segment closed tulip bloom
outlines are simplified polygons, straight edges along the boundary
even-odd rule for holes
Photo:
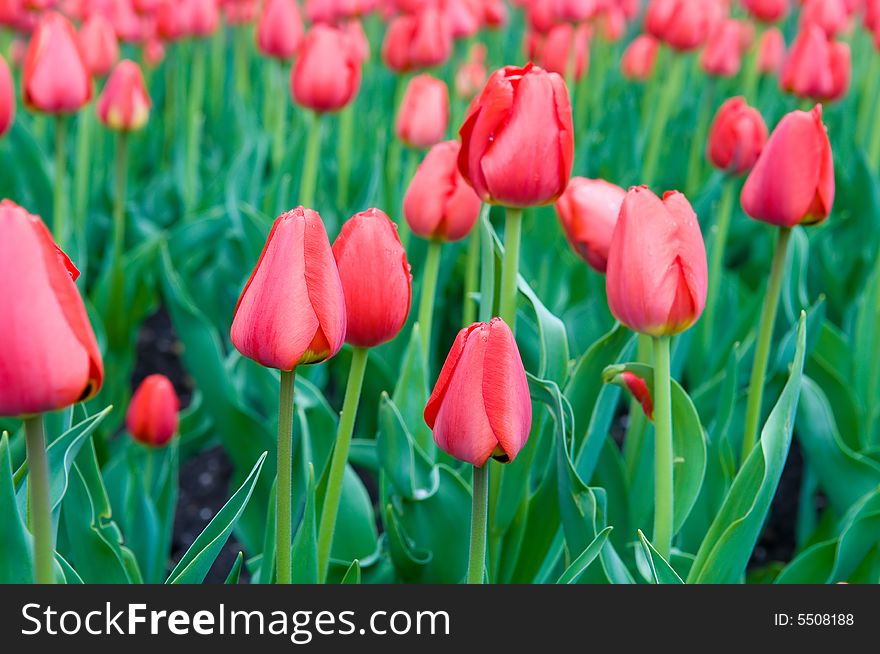
[[[188,29],[185,3],[182,3],[178,0],[162,0],[154,13],[156,34],[164,41],[175,41],[183,38],[186,34]]]
[[[155,374],[146,377],[134,393],[126,415],[126,428],[133,439],[145,445],[153,447],[164,447],[178,431],[179,415],[179,399],[170,380],[163,375]]]
[[[282,59],[292,59],[296,53],[302,40],[303,32],[303,26],[297,3],[293,0],[268,0],[264,6],[258,22],[256,38],[258,47],[261,53],[267,56]]]
[[[697,321],[705,306],[707,290],[707,265],[705,248],[698,221],[690,204],[682,193],[668,191],[661,200],[645,186],[630,189],[624,199],[610,245],[606,278],[606,290],[611,313],[622,323],[634,331],[653,336],[669,336],[685,331]]]
[[[67,257],[56,245],[42,221],[7,199],[0,202],[0,303],[4,308],[5,319],[0,322],[0,416],[24,416],[60,409],[91,398],[100,389],[103,379],[103,364],[93,332],[75,281],[79,273]]]
[[[471,47],[469,60],[462,64],[456,72],[455,81],[455,89],[458,96],[468,100],[474,97],[482,88],[486,81],[487,74],[485,66],[486,47],[482,44],[478,43]]]
[[[621,64],[621,72],[625,78],[640,81],[647,81],[652,75],[660,42],[655,37],[646,34],[637,37],[629,44],[622,55]]]
[[[459,332],[444,364],[424,412],[424,417],[438,447],[455,458],[480,467],[491,457],[502,463],[513,461],[528,439],[532,420],[532,411],[527,379],[516,342],[510,329],[501,318],[494,318],[488,323],[475,323]]]
[[[785,51],[786,47],[784,37],[781,31],[777,28],[769,28],[762,35],[759,44],[759,51],[757,65],[760,73],[766,75],[773,75],[780,71],[785,57]]]
[[[731,77],[737,74],[741,68],[742,42],[742,27],[738,21],[732,19],[728,19],[721,22],[715,30],[701,53],[700,62],[701,67],[706,74],[722,77]]]
[[[814,24],[822,29],[828,38],[832,38],[848,28],[850,18],[848,9],[844,0],[806,0],[801,13],[801,29]]]
[[[361,77],[361,61],[347,34],[340,29],[319,23],[311,28],[304,39],[299,57],[293,67],[291,74],[291,85],[294,98],[297,103],[318,112],[336,111],[344,107],[354,99],[359,88]]]
[[[790,0],[742,0],[742,4],[749,14],[758,20],[770,23],[780,21],[787,13],[789,8]]]
[[[787,114],[775,128],[744,185],[741,196],[742,208],[752,218],[778,226],[791,227],[800,224],[812,224],[824,221],[832,209],[835,192],[834,168],[830,143],[823,123],[821,105],[817,106],[809,112],[795,111]]]
[[[448,20],[451,34],[454,39],[461,39],[471,37],[479,31],[483,18],[482,13],[481,0],[445,0],[443,7],[444,14]]]
[[[91,76],[84,60],[74,28],[68,20],[56,12],[49,12],[42,17],[30,40],[23,71],[23,95],[25,104],[36,110],[48,113],[61,113],[74,112],[90,101],[92,94]]]
[[[332,248],[344,292],[347,317],[346,342],[357,347],[373,347],[394,339],[405,324],[410,309],[412,292],[410,267],[396,227],[383,211],[376,209],[370,209],[355,215],[345,223]]]
[[[714,0],[654,0],[648,7],[646,18],[646,31],[678,51],[691,51],[701,46],[723,16],[719,3]]]
[[[346,333],[346,312],[344,295],[338,271],[321,217],[315,211],[298,207],[276,219],[260,258],[237,304],[231,330],[232,343],[240,353],[264,366],[289,371],[298,365],[321,362],[335,355],[341,347]]]
[[[599,33],[604,40],[610,43],[616,43],[626,35],[627,23],[626,17],[622,9],[618,5],[610,4],[601,8],[596,17],[596,21],[599,29]]]
[[[138,15],[134,9],[131,0],[116,0],[105,12],[111,20],[118,39],[123,42],[134,43],[141,41],[143,39],[146,26],[141,16]]]
[[[797,37],[784,64],[779,83],[783,89],[799,97],[820,100],[835,100],[843,96],[848,89],[851,75],[851,59],[849,47],[846,43],[829,41],[822,30],[817,25],[809,25],[803,29]]]
[[[79,34],[80,45],[84,60],[92,75],[101,77],[108,74],[119,57],[119,47],[116,33],[112,24],[103,14],[95,13],[83,25]]]
[[[10,128],[14,121],[16,106],[15,91],[12,78],[11,73],[5,59],[0,54],[0,137],[3,137]]]
[[[144,60],[147,66],[151,68],[155,68],[164,60],[165,54],[165,46],[162,41],[157,38],[150,38],[145,43],[143,47]]]
[[[445,136],[449,120],[449,99],[446,85],[443,81],[426,74],[413,77],[408,84],[396,119],[395,130],[398,138],[405,144],[414,148],[425,149],[443,140]]]
[[[565,83],[559,75],[529,64],[522,68],[508,66],[493,73],[481,94],[473,103],[460,130],[462,146],[459,158],[459,169],[483,201],[511,207],[539,206],[555,201],[565,189],[570,178],[574,148],[571,107]]]
[[[574,177],[561,197],[556,201],[555,208],[567,238],[574,251],[594,269],[602,274],[606,271],[609,250],[612,236],[626,192],[620,187],[604,180]]]
[[[456,141],[447,141],[433,146],[417,169],[404,197],[403,208],[406,221],[413,233],[423,238],[444,241],[455,241],[466,237],[477,221],[481,205],[481,201],[459,172],[457,162],[461,145]]]
[[[574,67],[573,74],[576,81],[580,80],[587,70],[589,63],[589,26],[585,23],[576,27],[568,23],[563,23],[553,27],[544,38],[539,41],[537,59],[545,70],[557,73],[565,77],[572,62],[571,51],[574,47]]]
[[[849,89],[851,80],[852,73],[851,52],[849,44],[845,42],[833,42],[830,47],[829,57],[832,83],[828,95],[824,98],[818,98],[830,101],[835,101],[840,99],[845,96]]]
[[[344,22],[343,29],[349,39],[349,43],[357,60],[361,63],[368,62],[371,53],[370,44],[365,32],[361,21],[355,17]]]
[[[203,38],[209,36],[215,32],[219,23],[219,13],[218,0],[187,0],[188,13],[186,21],[189,33],[192,35]]]
[[[126,132],[137,131],[144,127],[149,117],[150,108],[152,103],[146,88],[140,66],[131,60],[124,60],[115,67],[98,100],[97,111],[100,121],[110,129]]]
[[[707,156],[714,167],[734,175],[741,175],[753,167],[767,140],[768,132],[765,122],[757,110],[749,106],[743,97],[734,97],[724,102],[719,109],[710,128],[708,141]]]
[[[451,56],[453,42],[451,28],[445,15],[436,7],[429,5],[414,14],[406,14],[395,17],[389,24],[382,45],[382,58],[388,68],[396,72],[402,72],[441,65]]]

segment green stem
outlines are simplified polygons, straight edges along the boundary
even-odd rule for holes
[[[205,87],[205,44],[200,41],[193,41],[192,46],[192,66],[190,76],[188,116],[188,138],[186,158],[185,189],[184,205],[187,212],[192,210],[197,198],[198,172],[202,130]]]
[[[235,86],[238,93],[241,98],[247,98],[249,95],[249,64],[248,57],[249,31],[247,27],[243,26],[238,26],[233,37],[234,41],[234,70]]]
[[[68,247],[68,235],[66,197],[67,138],[67,116],[58,113],[55,117],[55,174],[53,212],[53,233],[56,241],[63,249]]]
[[[488,322],[494,314],[495,284],[495,264],[494,241],[489,215],[491,209],[491,205],[483,203],[477,227],[480,232],[480,287],[479,320],[483,322]]]
[[[758,429],[760,420],[764,386],[780,293],[788,246],[792,229],[784,227],[780,229],[772,262],[771,270],[762,310],[754,359],[748,393],[742,449],[741,466],[746,459],[757,441]]]
[[[654,396],[655,448],[655,502],[653,544],[664,559],[669,560],[673,535],[673,465],[674,467],[671,396],[670,347],[670,336],[654,337]]]
[[[337,146],[338,175],[337,180],[337,208],[344,212],[348,205],[348,199],[351,164],[351,149],[353,137],[353,123],[354,113],[353,104],[349,104],[340,113]]]
[[[224,92],[226,72],[226,24],[222,17],[219,25],[211,39],[211,102],[212,116],[219,122],[224,106]]]
[[[736,184],[733,179],[727,179],[724,185],[718,207],[716,222],[713,229],[714,235],[712,242],[708,279],[708,290],[705,310],[701,327],[703,338],[703,362],[707,361],[712,338],[716,310],[723,272],[726,243],[730,225],[735,194]]]
[[[113,256],[116,262],[120,262],[124,253],[125,241],[125,208],[127,187],[128,133],[120,132],[118,136],[115,166],[115,190],[113,218]]]
[[[273,125],[272,156],[273,170],[280,170],[285,154],[285,137],[287,133],[287,118],[290,96],[286,89],[286,72],[284,64],[278,60],[273,67],[275,94],[273,100],[275,104],[275,113]]]
[[[318,159],[321,143],[322,114],[311,114],[311,122],[306,147],[298,204],[308,208],[313,208],[314,199],[317,176]]]
[[[419,151],[413,149],[408,151],[407,166],[402,180],[400,197],[398,197],[396,206],[401,215],[403,215],[403,209],[402,205],[405,192],[415,175],[420,161],[420,155]],[[404,219],[399,226],[399,235],[403,246],[407,250],[411,239],[412,233],[407,222]]]
[[[164,61],[165,71],[165,105],[163,117],[165,126],[164,143],[163,148],[166,160],[170,157],[175,138],[175,132],[177,124],[176,107],[176,97],[177,93],[176,78],[177,62],[178,56],[177,47],[173,45],[169,45],[168,52]]]
[[[291,506],[292,502],[292,445],[295,369],[290,371],[281,371],[281,385],[279,411],[277,454],[276,517],[276,546],[277,578],[278,584],[290,584],[292,580],[291,550],[292,544]]]
[[[743,69],[742,84],[743,96],[747,102],[755,106],[758,102],[758,84],[760,76],[758,68],[758,58],[760,51],[760,45],[763,34],[766,28],[763,23],[757,22],[753,41],[743,60]]]
[[[858,143],[864,143],[867,137],[873,115],[874,101],[877,91],[877,86],[880,81],[880,55],[876,54],[872,52],[870,58],[866,74],[863,80],[862,91],[859,101],[857,119],[856,137]]]
[[[685,194],[690,197],[697,192],[702,181],[703,157],[705,150],[709,123],[712,117],[711,113],[714,102],[716,79],[710,75],[702,94],[696,127],[691,142],[685,186]]]
[[[347,462],[369,352],[367,348],[355,347],[353,351],[350,371],[333,453],[321,517],[318,540],[318,567],[320,580],[326,580],[327,573],[343,484],[345,468]]]
[[[463,323],[466,327],[476,321],[477,315],[477,303],[474,296],[478,292],[479,280],[480,234],[480,229],[478,224],[468,236],[468,245],[466,259],[464,286],[463,315]]]
[[[486,543],[488,508],[488,481],[489,473],[488,462],[482,467],[474,466],[473,481],[473,492],[472,497],[473,503],[470,538],[470,550],[467,577],[467,584],[483,584],[486,553]]]
[[[430,359],[433,316],[436,292],[442,249],[442,242],[437,240],[429,240],[424,269],[418,316],[418,322],[422,337],[422,343],[426,365],[430,368]]]
[[[642,174],[642,182],[649,186],[655,182],[655,177],[664,140],[668,138],[666,127],[671,116],[673,105],[679,97],[680,88],[683,82],[686,70],[687,61],[684,55],[677,53],[671,53],[672,57],[669,63],[667,81],[659,91],[659,96],[654,117],[645,152]]]
[[[631,398],[629,403],[626,433],[624,438],[623,453],[629,480],[636,479],[647,426],[647,420],[640,404],[635,398]],[[651,356],[652,342],[650,337],[642,334],[637,335],[636,361],[642,363],[651,363]]]
[[[868,157],[869,161],[876,170],[880,170],[880,129],[875,128],[871,130],[871,136],[868,151]],[[879,111],[880,113],[880,100],[879,98],[875,105],[875,110],[873,114],[875,117]]]
[[[54,573],[54,551],[49,486],[49,476],[43,418],[42,414],[26,418],[24,422],[27,449],[29,508],[30,525],[34,540],[35,581],[39,584],[53,584],[55,580]]]
[[[124,290],[124,273],[123,258],[125,251],[125,212],[127,177],[128,134],[120,132],[118,136],[115,165],[115,192],[113,202],[113,221],[112,248],[110,258],[110,277],[109,298],[106,318],[108,338],[112,350],[119,352],[124,350],[127,335],[125,331],[125,312],[119,309],[125,305]]]
[[[74,210],[75,230],[80,251],[85,251],[86,231],[88,223],[89,185],[91,178],[91,154],[94,147],[92,136],[94,121],[94,107],[90,105],[81,110],[78,115],[74,177]]]
[[[517,282],[518,274],[522,225],[522,210],[518,208],[507,208],[506,217],[504,243],[504,257],[502,263],[502,270],[500,300],[500,316],[508,325],[513,333],[516,334]]]
[[[392,130],[390,134],[386,153],[384,186],[386,206],[392,209],[400,205],[396,193],[400,180],[400,165],[402,153],[402,145]],[[396,74],[395,79],[393,102],[391,109],[391,115],[395,117],[402,102],[409,76],[405,74]]]

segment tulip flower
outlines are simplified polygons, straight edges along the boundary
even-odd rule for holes
[[[604,273],[607,267],[608,254],[612,236],[626,192],[618,186],[604,180],[574,177],[565,192],[556,202],[555,206],[558,217],[568,240],[575,253],[583,259],[597,272]]]
[[[303,34],[303,26],[297,3],[293,0],[268,0],[264,5],[257,27],[256,40],[260,52],[266,56],[284,60],[292,59],[299,49]]]
[[[829,41],[821,29],[816,25],[808,25],[798,35],[784,64],[779,83],[783,89],[799,97],[820,100],[835,100],[843,96],[848,89],[851,73],[850,48],[846,43]]]
[[[15,117],[16,104],[15,91],[11,74],[5,59],[0,54],[0,137],[6,134],[12,125]]]
[[[485,68],[486,46],[478,43],[471,46],[469,59],[462,64],[456,72],[455,81],[455,89],[458,96],[466,100],[473,98],[484,86],[487,74]]]
[[[179,419],[179,400],[171,381],[162,374],[154,374],[145,378],[134,393],[126,415],[126,428],[133,439],[149,447],[165,447],[177,432]]]
[[[781,20],[788,13],[790,0],[742,0],[742,4],[746,11],[757,20],[769,23],[773,23]]]
[[[768,75],[774,75],[780,71],[785,55],[785,41],[781,31],[777,28],[772,28],[765,31],[762,35],[759,43],[758,66],[758,70],[761,74]]]
[[[848,26],[850,18],[845,0],[806,0],[801,13],[800,24],[802,29],[812,26],[819,27],[829,39],[844,31]]]
[[[743,28],[739,22],[729,18],[719,23],[703,50],[700,59],[701,67],[706,74],[722,77],[731,77],[737,74],[740,70],[742,55],[742,34]]]
[[[603,379],[605,383],[617,385],[624,389],[639,403],[645,416],[650,420],[654,420],[654,406],[652,394],[648,384],[648,380],[639,376],[634,372],[627,370],[621,365],[611,365],[603,373]]]
[[[719,109],[710,128],[707,155],[711,163],[720,170],[729,172],[734,175],[740,175],[751,169],[767,140],[767,128],[759,112],[747,104],[743,97],[735,97],[724,102]]]
[[[532,420],[532,412],[528,385],[522,361],[512,331],[501,318],[494,318],[487,323],[475,323],[459,332],[444,364],[424,411],[425,422],[431,428],[436,445],[451,456],[474,465],[471,540],[467,583],[482,583],[485,562],[488,492],[488,461],[490,457],[502,463],[513,461],[528,439]]]
[[[396,135],[404,144],[412,148],[424,149],[443,141],[449,121],[449,99],[446,84],[441,80],[423,73],[414,77],[410,80],[397,115],[395,126]]]
[[[741,196],[742,207],[750,217],[780,227],[761,315],[747,403],[742,458],[744,462],[756,442],[767,366],[791,229],[798,224],[808,225],[822,222],[827,218],[833,206],[835,186],[832,152],[822,117],[821,104],[809,112],[795,111],[787,114],[775,128],[744,185]]]
[[[626,48],[621,58],[621,72],[625,78],[640,81],[646,81],[652,76],[659,46],[659,42],[655,37],[645,34],[636,37]]]
[[[319,580],[326,577],[343,485],[344,474],[351,442],[369,349],[392,340],[405,324],[411,304],[411,279],[410,268],[395,226],[383,211],[370,209],[355,215],[345,223],[332,248],[345,297],[347,320],[346,342],[354,346],[350,371],[331,462],[318,535],[318,560]]]
[[[652,0],[647,9],[645,21],[645,28],[648,33],[664,42],[674,49],[680,51],[690,51],[698,48],[705,42],[721,17],[720,5],[712,0]]]
[[[128,132],[140,130],[146,125],[151,105],[151,100],[145,86],[143,76],[139,66],[131,60],[124,60],[115,67],[99,98],[97,108],[99,118],[106,127],[115,131]]]
[[[462,144],[458,163],[462,175],[485,203],[504,205],[509,208],[505,233],[505,255],[502,267],[501,298],[501,315],[515,330],[516,314],[516,293],[521,225],[521,208],[547,204],[556,200],[566,188],[571,172],[574,146],[571,107],[565,83],[559,75],[529,64],[522,68],[508,66],[493,73],[482,92],[472,104],[460,130]]]
[[[34,558],[37,583],[54,583],[54,550],[45,439],[42,414],[90,399],[100,389],[103,379],[103,364],[93,332],[75,281],[79,273],[67,257],[55,243],[42,221],[7,199],[0,202],[0,301],[8,318],[0,323],[0,416],[24,417],[28,467],[29,510],[34,541]]]
[[[589,30],[586,24],[575,27],[567,23],[563,23],[553,27],[543,38],[539,38],[536,56],[542,67],[548,71],[557,73],[567,80],[571,89],[572,82],[580,80],[586,72],[589,64]]]
[[[447,17],[438,7],[428,4],[413,14],[404,14],[397,17],[390,22],[382,44],[382,58],[388,68],[398,73],[441,65],[452,54],[452,31]]]
[[[95,13],[83,25],[79,34],[79,42],[84,61],[91,74],[97,77],[102,77],[108,74],[119,57],[119,48],[116,33],[112,24],[103,14]]]
[[[203,38],[211,35],[216,30],[219,23],[219,13],[218,0],[187,0],[185,6],[187,10],[185,21],[189,34],[194,36]]]
[[[321,217],[314,210],[298,207],[276,219],[259,260],[238,301],[231,326],[231,341],[238,351],[264,366],[281,370],[281,388],[278,435],[278,477],[276,487],[276,549],[278,583],[291,583],[291,499],[293,394],[295,366],[322,362],[334,356],[342,346],[346,333],[346,306],[341,280]]]

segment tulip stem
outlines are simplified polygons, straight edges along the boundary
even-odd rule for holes
[[[54,575],[54,551],[49,486],[49,476],[44,429],[43,415],[39,414],[24,419],[28,467],[29,519],[34,541],[35,582],[39,584],[53,584],[55,580]]]
[[[89,182],[91,178],[91,154],[94,147],[92,136],[95,114],[90,106],[79,112],[77,121],[76,146],[74,177],[74,210],[75,230],[80,250],[85,252],[86,232],[88,223],[87,216],[89,200]]]
[[[354,112],[353,103],[345,107],[339,114],[339,128],[337,146],[337,160],[338,164],[337,185],[337,209],[344,213],[347,208],[351,165],[351,150]]]
[[[759,57],[762,38],[766,28],[760,21],[755,21],[756,28],[754,37],[743,61],[743,73],[742,82],[743,96],[747,102],[755,106],[758,102],[758,85],[760,77],[759,64]]]
[[[465,277],[464,282],[463,323],[466,327],[476,321],[477,314],[477,304],[475,296],[478,291],[479,279],[480,235],[480,226],[476,225],[469,235],[466,257]]]
[[[276,517],[276,546],[277,578],[278,584],[290,584],[292,580],[291,550],[292,546],[291,506],[292,502],[292,442],[294,399],[295,368],[290,371],[281,371],[281,380],[277,452]]]
[[[68,244],[67,238],[66,181],[67,138],[67,118],[62,113],[55,116],[55,167],[53,215],[53,231],[55,239],[62,248],[66,248]]]
[[[198,167],[201,144],[201,134],[203,118],[203,110],[205,90],[205,44],[201,41],[193,41],[192,46],[192,56],[189,92],[190,103],[188,109],[188,138],[186,156],[185,189],[184,206],[187,212],[192,211],[197,197],[198,173]]]
[[[352,360],[330,468],[320,523],[318,539],[318,560],[319,580],[326,581],[334,533],[343,486],[344,474],[349,452],[369,352],[367,348],[355,347],[352,353]]]
[[[425,364],[429,371],[431,366],[431,345],[433,316],[436,292],[442,249],[442,242],[437,240],[429,240],[424,269],[424,274],[419,305],[418,322],[421,333]]]
[[[703,155],[706,147],[707,129],[709,123],[714,102],[716,79],[710,75],[701,98],[696,127],[694,131],[689,154],[685,185],[685,194],[690,197],[697,192],[702,181]]]
[[[772,338],[781,289],[783,275],[792,228],[780,228],[772,263],[770,276],[763,304],[754,359],[748,392],[741,460],[740,465],[744,463],[756,443],[761,413],[764,386]]]
[[[682,84],[686,70],[686,60],[684,56],[673,52],[668,68],[668,78],[665,85],[659,91],[659,96],[645,152],[642,174],[642,182],[650,187],[655,181],[655,177],[664,139],[667,135],[666,126],[671,116],[673,101],[679,97],[679,91]]]
[[[716,310],[723,272],[726,243],[732,214],[734,195],[736,185],[733,179],[727,179],[724,185],[718,207],[710,258],[707,300],[701,327],[703,337],[702,342],[703,363],[705,364],[709,356]]]
[[[113,218],[113,256],[117,266],[121,265],[121,260],[124,253],[125,241],[125,210],[127,179],[128,135],[124,132],[120,132],[118,136],[115,166],[115,190]]]
[[[472,495],[473,503],[470,539],[470,549],[467,579],[468,584],[483,584],[485,565],[488,507],[489,469],[488,471],[488,461],[481,467],[474,466],[473,479],[473,491]]]
[[[285,136],[287,128],[287,122],[288,104],[290,96],[285,87],[286,83],[285,68],[281,61],[273,62],[274,83],[269,85],[274,87],[275,97],[270,100],[275,103],[275,114],[273,118],[273,135],[271,155],[272,157],[273,171],[278,171],[283,163],[285,152]]]
[[[655,500],[653,545],[665,560],[669,560],[673,535],[673,471],[674,465],[671,399],[670,336],[654,337],[654,396],[655,448]]]
[[[491,223],[489,217],[491,205],[484,203],[481,208],[479,219],[476,227],[480,232],[480,287],[479,320],[487,323],[494,315],[495,285],[495,262],[494,241]]]
[[[223,100],[224,94],[226,71],[226,36],[227,32],[225,20],[221,17],[218,27],[211,38],[210,66],[211,70],[211,92],[210,105],[212,112],[212,117],[219,122],[225,104]]]
[[[502,263],[502,269],[500,303],[500,315],[515,335],[516,331],[517,285],[522,225],[522,209],[507,207],[504,241],[504,255]]]
[[[869,66],[863,82],[858,108],[856,135],[857,143],[864,143],[867,137],[871,122],[871,117],[875,115],[875,105],[874,98],[876,97],[878,81],[880,81],[880,56],[870,56]],[[872,130],[871,135],[877,130]]]
[[[317,180],[317,171],[321,140],[322,118],[321,114],[312,113],[309,129],[299,195],[299,204],[306,208],[312,208]]]
[[[233,58],[235,88],[238,93],[239,97],[246,99],[250,92],[248,51],[249,37],[249,29],[245,26],[237,26],[233,34],[234,49]]]

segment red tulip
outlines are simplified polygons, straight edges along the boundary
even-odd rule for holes
[[[646,31],[675,49],[681,51],[693,50],[701,46],[723,16],[721,7],[716,0],[653,0],[648,7],[645,20]]]
[[[835,101],[845,96],[849,89],[852,73],[851,52],[849,44],[845,42],[832,42],[830,49],[830,66],[832,83],[828,95],[824,100]]]
[[[737,74],[740,70],[742,54],[743,28],[737,20],[727,19],[718,24],[702,52],[700,62],[703,71],[711,75],[723,77],[731,77]]]
[[[844,0],[806,0],[801,15],[801,30],[813,24],[822,29],[829,39],[847,29],[849,22],[849,13]]]
[[[319,112],[336,111],[344,107],[354,99],[359,88],[361,77],[361,61],[347,34],[340,29],[322,24],[317,24],[310,29],[303,42],[300,54],[291,72],[291,85],[294,99],[299,104]]]
[[[503,463],[513,461],[528,439],[532,420],[532,412],[527,379],[514,336],[501,318],[494,318],[488,323],[475,323],[459,332],[444,364],[424,412],[425,421],[433,431],[434,440],[440,449],[458,459],[482,467],[491,457]]]
[[[88,68],[92,75],[101,77],[107,75],[119,57],[119,48],[116,33],[112,24],[103,14],[95,13],[83,25],[79,34],[79,40],[83,57]]]
[[[460,148],[458,141],[446,141],[431,148],[416,171],[404,197],[403,208],[406,221],[413,233],[423,238],[445,241],[455,241],[464,238],[474,226],[479,215],[481,201],[460,174],[457,164]]]
[[[652,75],[660,42],[652,36],[645,34],[637,37],[629,44],[622,55],[621,64],[621,72],[625,78],[641,81],[647,81]]]
[[[848,89],[851,75],[851,58],[848,44],[840,42],[830,42],[820,28],[815,25],[808,25],[798,35],[784,64],[780,80],[783,89],[799,97],[821,100],[836,100],[843,96]]]
[[[761,21],[768,22],[776,22],[780,20],[787,14],[789,7],[789,0],[742,0],[743,7],[755,18]]]
[[[759,72],[766,75],[772,75],[777,73],[781,69],[785,56],[785,41],[781,31],[777,28],[769,28],[762,34],[759,45],[758,64]]]
[[[11,74],[5,59],[0,54],[0,137],[3,137],[10,128],[14,120],[16,107],[16,100],[15,91]]]
[[[356,58],[361,64],[369,60],[371,51],[369,42],[360,19],[355,18],[345,21],[342,27],[349,39],[350,45]]]
[[[186,35],[188,28],[186,21],[185,5],[176,0],[161,0],[155,12],[155,27],[157,35],[164,41],[173,41],[181,39]]]
[[[276,219],[260,258],[237,304],[231,330],[232,344],[245,356],[265,366],[288,371],[299,365],[321,362],[335,355],[341,347],[346,333],[346,307],[341,282],[322,220],[317,212],[299,207]]]
[[[470,100],[481,90],[485,83],[487,75],[485,65],[486,48],[484,44],[477,43],[472,46],[469,59],[463,63],[456,72],[455,83],[456,92],[459,97]]]
[[[373,347],[392,340],[404,326],[410,310],[412,291],[411,287],[412,277],[404,249],[399,238],[396,226],[382,210],[370,209],[355,215],[345,223],[332,248],[344,292],[347,317],[346,342],[358,347]]]
[[[219,8],[216,0],[187,0],[187,10],[186,22],[189,33],[192,35],[203,38],[212,35],[217,29],[219,22]]]
[[[149,117],[150,108],[152,103],[146,88],[140,66],[131,60],[123,60],[114,69],[98,100],[97,113],[102,123],[110,129],[127,132],[139,130],[144,127]]]
[[[179,399],[172,384],[168,378],[160,374],[154,374],[145,378],[133,395],[126,416],[126,428],[133,439],[145,445],[156,447],[164,447],[178,431],[179,413]]]
[[[445,136],[449,120],[449,99],[446,84],[442,81],[426,74],[414,76],[409,82],[398,113],[395,125],[397,137],[405,144],[414,148],[425,149],[443,140]]]
[[[264,55],[281,59],[292,59],[296,53],[302,40],[303,32],[302,20],[295,0],[268,0],[264,6],[258,22],[256,39],[259,50]]]
[[[598,25],[599,33],[606,42],[615,43],[619,41],[625,36],[627,27],[627,20],[625,14],[621,8],[614,4],[609,4],[601,8],[595,19]]]
[[[0,322],[0,416],[21,416],[60,409],[92,397],[100,389],[103,379],[103,363],[84,305],[74,282],[79,273],[67,257],[57,246],[42,221],[7,199],[0,202],[0,303],[4,308],[5,319]]]
[[[227,22],[231,25],[242,25],[250,23],[254,20],[257,10],[257,4],[255,0],[228,0],[223,7]]]
[[[708,142],[707,155],[713,166],[734,175],[741,175],[753,167],[767,139],[768,135],[766,124],[758,111],[748,105],[744,97],[734,97],[724,102],[719,109],[710,128]]]
[[[556,202],[556,211],[570,244],[577,254],[599,273],[606,272],[609,248],[621,205],[626,194],[622,188],[605,180],[573,177],[563,195]]]
[[[23,94],[25,103],[33,109],[48,113],[63,113],[76,111],[90,101],[92,93],[91,76],[84,60],[74,28],[66,18],[56,12],[49,12],[42,17],[30,41],[24,66],[23,79]]]
[[[812,224],[824,221],[832,209],[835,191],[833,160],[830,143],[822,119],[821,105],[817,105],[811,112],[795,111],[786,115],[775,128],[744,185],[741,196],[742,207],[751,218],[779,226],[792,227],[798,224]]]
[[[481,0],[446,0],[443,4],[443,12],[449,22],[450,32],[454,39],[469,38],[479,31],[483,18],[482,13]]]
[[[620,386],[629,392],[635,400],[639,402],[645,415],[649,420],[653,420],[654,416],[654,404],[650,389],[646,380],[629,371],[618,372],[614,371],[610,377],[606,378],[606,382]]]
[[[574,46],[574,68],[572,72],[575,80],[580,80],[586,72],[589,62],[589,28],[585,23],[575,27],[567,23],[562,23],[553,27],[544,38],[538,38],[536,58],[544,69],[567,77],[572,61],[571,50]]]
[[[118,39],[124,42],[139,42],[144,37],[145,26],[144,22],[140,16],[134,10],[131,0],[117,0],[106,10],[106,14],[113,24]]]
[[[429,5],[414,15],[405,14],[394,18],[388,26],[382,46],[382,57],[387,67],[396,72],[403,72],[440,65],[448,59],[452,51],[452,32],[448,21],[444,14],[436,7]]]
[[[471,107],[460,130],[462,148],[459,157],[459,170],[483,201],[513,207],[537,206],[553,202],[566,188],[571,172],[574,146],[571,107],[565,83],[559,75],[529,64],[522,68],[509,66],[495,72]]]
[[[153,68],[157,67],[164,59],[165,55],[165,47],[162,41],[156,38],[151,38],[144,43],[144,60],[148,67]]]
[[[606,289],[610,311],[619,321],[634,331],[653,336],[673,335],[686,330],[696,322],[704,309],[707,291],[707,267],[705,247],[697,218],[685,196],[677,192],[666,192],[661,200],[645,186],[631,188],[624,199],[610,245],[606,278]]]

